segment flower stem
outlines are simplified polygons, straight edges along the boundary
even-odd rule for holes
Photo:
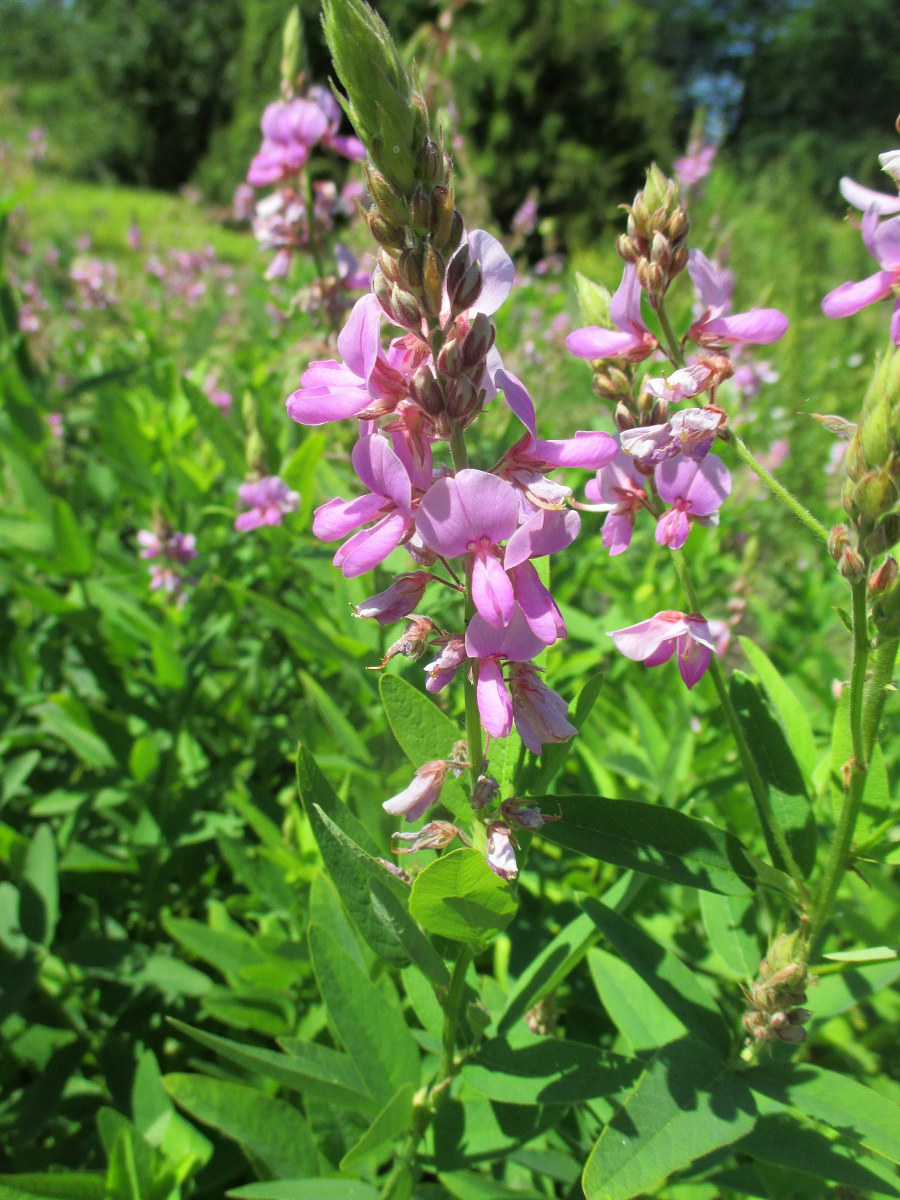
[[[470,946],[463,944],[460,949],[453,971],[449,988],[443,1005],[444,1015],[442,1038],[442,1050],[437,1082],[431,1092],[440,1094],[455,1073],[454,1063],[459,1010],[466,974],[472,959],[472,950]]]
[[[845,766],[845,795],[834,840],[804,940],[810,952],[829,918],[839,887],[849,865],[854,831],[863,797],[868,769],[868,758],[884,699],[885,685],[883,680],[884,666],[882,661],[877,685],[874,676],[867,690],[866,677],[869,655],[866,600],[866,580],[852,583],[853,660],[850,687],[850,704],[849,719],[852,751],[850,760]],[[871,727],[864,729],[864,713],[868,716]],[[893,666],[892,656],[888,668],[888,680]],[[896,652],[896,639],[892,639],[894,656]],[[873,689],[881,693],[880,702]]]
[[[729,439],[736,451],[738,456],[765,484],[776,497],[789,508],[791,512],[819,538],[827,544],[829,537],[829,531],[768,471],[756,459],[739,435],[729,429]]]
[[[725,679],[717,656],[714,652],[710,661],[710,671],[720,704],[733,735],[741,764],[762,822],[769,832],[796,887],[801,901],[805,903],[808,898],[808,889],[802,872],[791,850],[784,832],[771,804],[768,792],[746,739],[742,725],[730,697]],[[698,600],[685,556],[681,550],[673,550],[673,556],[677,572],[692,612],[700,613]]]
[[[658,301],[653,305],[659,320],[665,344],[664,348],[673,364],[677,368],[684,367],[686,362],[684,352],[671,324],[665,305],[664,299],[660,297]]]
[[[864,746],[864,753],[867,763],[870,758],[886,701],[900,644],[900,638],[892,637],[882,640],[875,650],[871,657],[872,668],[864,703],[862,718]]]

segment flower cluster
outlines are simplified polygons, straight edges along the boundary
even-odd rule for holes
[[[534,563],[569,546],[581,528],[569,488],[547,477],[555,467],[602,468],[618,453],[610,434],[583,432],[559,441],[538,437],[534,405],[524,385],[504,367],[495,343],[494,315],[509,296],[516,275],[513,262],[494,237],[481,230],[467,231],[454,200],[450,159],[377,17],[360,4],[351,29],[326,5],[325,25],[339,74],[349,94],[348,111],[367,146],[366,179],[372,202],[366,221],[380,248],[370,292],[356,302],[336,343],[341,358],[312,362],[286,404],[291,419],[310,426],[351,419],[359,432],[350,460],[363,491],[351,499],[333,498],[315,510],[313,531],[323,541],[340,541],[333,563],[349,578],[361,576],[402,549],[413,562],[387,588],[357,606],[356,613],[384,624],[407,617],[407,629],[386,655],[422,656],[430,645],[436,653],[426,668],[427,691],[443,690],[460,671],[472,704],[468,704],[468,742],[452,760],[424,763],[411,785],[385,803],[387,811],[416,820],[437,801],[448,770],[466,766],[473,776],[472,807],[484,823],[488,862],[505,879],[517,871],[510,822],[497,807],[497,784],[486,772],[481,729],[491,738],[505,738],[515,726],[525,745],[535,753],[574,734],[563,699],[546,685],[532,659],[566,633],[562,614]],[[489,467],[471,464],[465,434],[484,409],[500,396],[524,428],[520,437]],[[465,610],[447,623],[419,613],[426,595],[440,589],[465,598]],[[381,58],[377,72],[360,49],[364,43]],[[385,322],[395,327],[385,346],[381,332]],[[444,844],[448,832],[443,823],[434,834]]]
[[[235,521],[235,528],[243,533],[264,526],[280,525],[285,514],[296,510],[300,499],[299,494],[291,490],[283,480],[276,476],[266,476],[243,483],[238,490],[238,498],[249,510],[239,514]]]
[[[618,249],[626,263],[620,285],[598,316],[605,322],[576,329],[566,340],[570,352],[593,363],[595,391],[614,407],[618,452],[587,485],[585,507],[606,513],[601,540],[613,556],[627,551],[638,514],[646,511],[655,522],[656,542],[677,551],[683,547],[694,524],[713,525],[732,487],[729,471],[712,447],[716,439],[729,439],[727,414],[717,403],[717,388],[736,373],[732,351],[775,342],[787,331],[787,318],[776,309],[757,308],[741,313],[732,312],[732,274],[687,245],[688,221],[675,184],[651,167],[646,186],[629,208],[628,233],[619,238]],[[701,615],[667,612],[611,635],[619,651],[650,666],[667,660],[677,648],[682,677],[689,688],[703,675],[715,644]],[[686,268],[696,294],[692,319],[679,340],[671,329],[664,299],[673,280]],[[667,360],[672,368],[665,377],[652,370],[637,379],[637,365],[647,360]],[[653,327],[645,314],[645,303],[657,319]],[[694,404],[672,412],[673,407],[686,401]]]
[[[86,310],[101,310],[111,308],[117,301],[117,272],[114,263],[93,258],[79,257],[72,263],[70,277],[76,288],[76,300],[79,308]]]
[[[150,565],[150,591],[159,591],[164,598],[181,606],[187,598],[186,585],[191,581],[178,568],[184,566],[197,556],[195,535],[161,529],[155,530],[139,530],[136,539],[141,547],[140,557],[147,560],[160,559]]]

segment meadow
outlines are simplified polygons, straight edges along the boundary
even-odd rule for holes
[[[725,438],[717,446],[733,479],[719,522],[693,525],[685,552],[761,791],[786,828],[788,850],[761,818],[747,766],[711,675],[686,690],[674,661],[650,669],[617,652],[608,634],[662,611],[692,610],[671,550],[640,520],[626,554],[602,544],[603,512],[581,509],[581,535],[540,570],[568,630],[537,659],[579,733],[532,754],[518,732],[492,739],[483,767],[504,803],[485,828],[461,770],[448,770],[440,816],[465,836],[398,854],[399,817],[383,810],[419,770],[472,732],[471,699],[461,683],[429,696],[423,658],[391,651],[399,630],[353,614],[411,563],[403,546],[360,577],[334,570],[334,546],[312,535],[315,509],[360,489],[351,462],[358,422],[301,425],[284,411],[310,361],[331,359],[349,306],[336,282],[323,306],[319,267],[332,261],[295,253],[286,277],[271,279],[248,220],[200,198],[73,181],[34,151],[27,126],[8,109],[0,277],[2,726],[0,730],[0,1200],[408,1200],[600,1199],[738,1200],[900,1195],[900,991],[896,720],[891,693],[860,792],[859,816],[827,906],[822,902],[852,757],[856,592],[813,530],[784,510]],[[890,350],[885,305],[832,321],[819,308],[827,291],[873,270],[858,230],[818,209],[797,163],[781,159],[752,179],[721,162],[689,194],[690,242],[734,271],[734,311],[774,306],[790,319],[784,338],[756,350],[758,391],[724,378],[714,397],[735,436],[828,528],[844,521],[841,440],[812,414],[857,421],[877,358]],[[504,366],[530,390],[540,440],[616,429],[612,409],[592,388],[592,366],[566,349],[567,334],[598,324],[623,271],[614,246],[625,217],[604,243],[537,257],[509,238],[517,277],[494,323]],[[744,1019],[781,969],[807,1038],[759,1037]],[[488,469],[522,433],[520,416],[498,396],[478,419],[477,462]],[[239,487],[277,477],[295,495],[273,516],[241,525]],[[363,259],[377,250],[364,217],[350,204],[330,231]],[[687,273],[673,282],[668,309],[677,328],[692,321]],[[514,868],[484,862],[516,811]],[[793,970],[791,936],[817,922],[815,955]],[[436,631],[453,628],[452,595],[428,608]],[[556,471],[583,503],[588,472]],[[536,825],[514,807],[528,797],[547,821]],[[432,828],[433,812],[401,827]]]

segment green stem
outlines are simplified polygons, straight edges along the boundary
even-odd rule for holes
[[[467,743],[473,791],[483,770],[484,754],[481,721],[477,699],[477,666],[473,664],[473,672],[474,678],[470,679],[467,672],[464,683]],[[468,468],[468,457],[463,426],[460,421],[455,421],[452,426],[449,441],[454,469],[459,471]],[[471,585],[471,571],[466,572],[465,605],[465,621],[467,625],[475,611]]]
[[[808,898],[808,889],[802,872],[791,850],[784,832],[772,807],[767,788],[761,776],[746,739],[740,720],[731,700],[723,672],[717,656],[714,652],[710,661],[710,671],[720,704],[730,727],[742,766],[761,819],[771,835],[803,902]],[[683,551],[675,550],[673,556],[677,573],[692,612],[699,613],[700,609],[697,596]]]
[[[768,471],[758,462],[739,435],[729,429],[729,438],[739,457],[765,484],[773,494],[787,506],[793,514],[819,538],[827,544],[829,537],[829,531]]]
[[[686,361],[683,349],[676,335],[669,319],[664,300],[660,298],[654,306],[662,329],[666,352],[676,369],[686,366]]]
[[[441,1095],[448,1081],[455,1075],[455,1054],[459,1009],[467,971],[472,959],[472,948],[464,944],[461,948],[454,967],[450,983],[443,1006],[444,1018],[442,1037],[442,1051],[437,1081],[431,1092]]]
[[[869,652],[866,600],[866,580],[852,583],[853,660],[850,687],[850,705],[849,718],[852,754],[846,768],[848,779],[835,837],[804,940],[810,953],[828,920],[839,888],[850,862],[853,835],[863,797],[868,767],[866,735],[864,731],[864,713],[868,708],[870,719],[881,712],[870,686],[867,696],[866,680]],[[879,684],[879,690],[883,693],[885,688]]]
[[[872,655],[872,667],[864,704],[862,718],[865,760],[869,761],[877,734],[892,678],[900,641],[898,636],[882,640]]]

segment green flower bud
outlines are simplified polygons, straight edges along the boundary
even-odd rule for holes
[[[299,9],[295,6],[291,9],[285,22],[282,37],[281,77],[283,94],[289,97],[293,95],[297,79],[301,69],[302,31]]]

